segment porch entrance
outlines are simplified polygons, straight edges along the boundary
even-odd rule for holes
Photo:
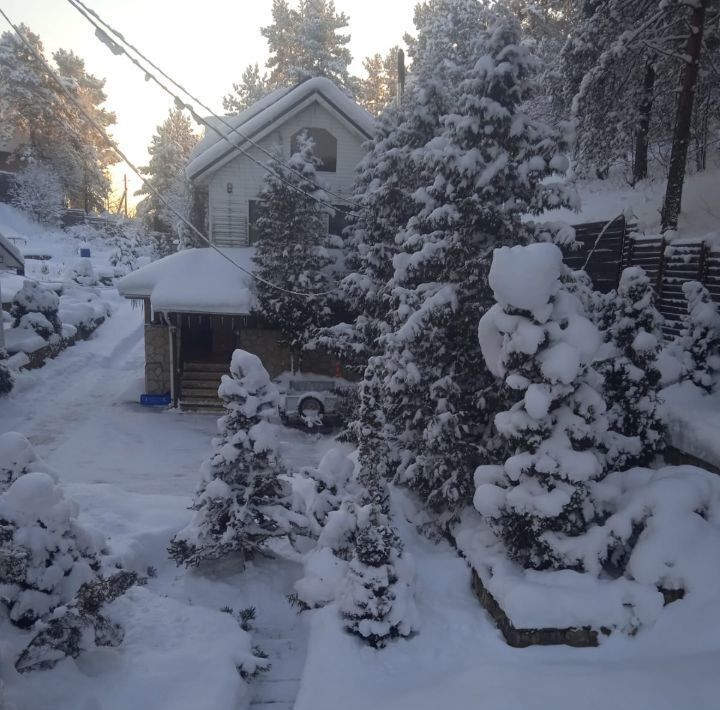
[[[200,314],[196,315],[184,314],[180,316],[179,330],[180,340],[180,366],[187,362],[229,363],[233,352],[237,347],[240,329],[240,317]]]

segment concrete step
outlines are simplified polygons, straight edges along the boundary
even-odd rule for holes
[[[196,399],[203,399],[219,401],[217,386],[204,386],[190,385],[187,383],[183,382],[181,388],[182,398],[185,399],[191,398]]]
[[[214,413],[220,413],[224,412],[224,408],[219,400],[212,401],[205,399],[181,398],[179,402],[180,409],[184,411],[190,411]]]
[[[229,366],[227,363],[199,362],[185,362],[183,367],[185,372],[201,372],[225,374],[229,374]]]

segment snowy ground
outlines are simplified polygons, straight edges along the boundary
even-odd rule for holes
[[[142,408],[137,404],[143,381],[142,313],[118,298],[114,315],[88,340],[65,351],[41,369],[20,374],[13,394],[0,402],[0,431],[16,430],[26,435],[46,461],[60,472],[66,494],[79,502],[82,521],[106,534],[112,556],[135,570],[156,569],[146,588],[133,590],[127,598],[114,603],[113,611],[126,627],[126,640],[119,649],[102,649],[76,661],[67,660],[50,672],[18,676],[3,662],[2,680],[17,710],[79,710],[117,710],[130,708],[237,710],[253,699],[253,707],[291,708],[275,701],[294,700],[304,659],[305,623],[285,600],[300,572],[300,565],[280,560],[260,560],[241,575],[232,563],[204,575],[179,569],[167,559],[166,547],[171,535],[188,522],[190,498],[198,483],[198,470],[215,429],[215,417]],[[230,617],[217,611],[223,607],[257,607],[257,631],[252,641],[271,655],[272,670],[254,682],[246,695],[233,661],[245,639]],[[330,442],[288,429],[281,448],[294,466],[315,464]],[[0,640],[0,657],[10,656],[15,638],[4,647]]]

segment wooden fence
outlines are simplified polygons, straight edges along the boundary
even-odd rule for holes
[[[687,313],[687,304],[682,291],[682,284],[688,281],[697,280],[704,284],[714,301],[720,305],[720,246],[715,247],[701,240],[670,243],[661,237],[647,237],[633,232],[635,225],[627,223],[622,215],[611,221],[587,223],[574,226],[576,233],[576,249],[565,251],[565,261],[572,269],[584,269],[592,279],[596,289],[606,293],[617,287],[622,270],[629,266],[641,266],[653,281],[657,295],[657,307],[665,319],[664,331],[667,338],[675,337],[680,331],[683,316]]]

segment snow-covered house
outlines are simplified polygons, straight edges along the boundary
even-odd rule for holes
[[[214,121],[212,125],[235,145],[230,144],[213,130],[207,129],[205,137],[195,146],[186,173],[192,184],[195,202],[194,219],[198,228],[207,230],[208,237],[218,246],[243,246],[252,244],[257,198],[266,170],[262,167],[271,161],[267,152],[279,152],[286,160],[295,149],[297,137],[305,130],[315,142],[315,155],[322,161],[318,171],[323,186],[336,195],[349,198],[357,164],[364,154],[363,143],[372,135],[373,117],[326,77],[313,77],[290,88],[278,89],[239,114],[226,120],[231,129],[222,122]],[[337,204],[339,208],[329,225],[331,232],[341,229],[343,201],[328,195],[328,202]]]
[[[172,401],[197,409],[217,404],[217,386],[221,373],[227,371],[233,350],[240,347],[259,356],[272,376],[294,369],[293,354],[275,331],[256,314],[253,281],[253,225],[256,201],[267,171],[261,167],[271,160],[266,151],[278,151],[285,159],[291,156],[297,136],[306,131],[315,141],[315,153],[323,162],[317,178],[333,194],[350,197],[356,165],[364,155],[363,144],[373,131],[373,118],[327,78],[311,78],[293,87],[275,91],[230,120],[231,129],[219,122],[214,125],[245,152],[239,151],[212,131],[198,143],[186,170],[197,198],[193,212],[195,224],[222,253],[210,248],[188,249],[166,257],[125,276],[118,284],[121,295],[145,303],[146,394],[171,394]],[[335,375],[338,363],[320,353],[303,353],[303,371],[326,375]],[[342,226],[342,210],[328,220],[328,231],[338,234]],[[329,195],[328,203],[342,202]]]

